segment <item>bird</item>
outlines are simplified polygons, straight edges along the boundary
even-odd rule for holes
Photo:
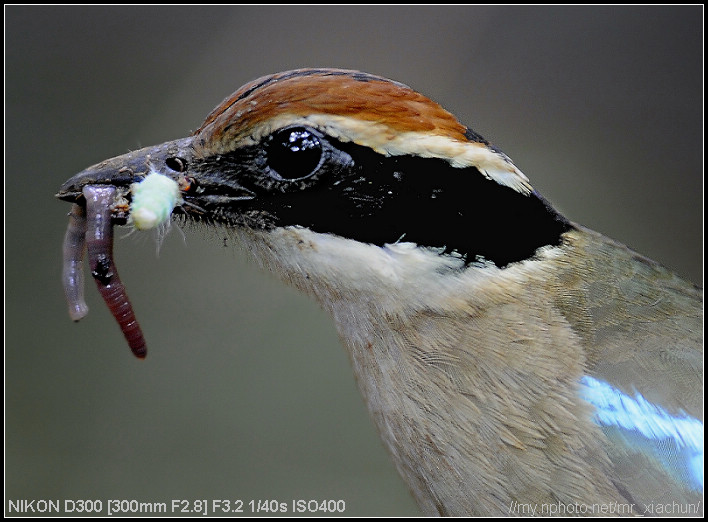
[[[703,482],[702,289],[622,244],[563,217],[536,189],[509,157],[434,101],[402,83],[366,72],[332,68],[305,68],[268,75],[245,84],[215,108],[191,136],[111,158],[80,172],[62,185],[57,197],[84,207],[83,187],[109,185],[116,187],[124,199],[114,212],[114,223],[121,223],[132,185],[154,171],[180,184],[174,215],[205,226],[228,228],[260,266],[313,298],[331,315],[373,422],[396,467],[424,515],[459,516],[558,515],[702,515]]]

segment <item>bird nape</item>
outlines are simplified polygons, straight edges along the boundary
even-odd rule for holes
[[[56,196],[74,204],[65,243],[64,283],[73,320],[84,316],[82,252],[87,244],[92,274],[136,355],[145,356],[145,343],[113,263],[111,226],[127,223],[148,228],[164,223],[172,210],[195,222],[229,227],[259,264],[316,299],[333,318],[367,406],[394,463],[424,513],[444,515],[702,515],[703,469],[702,290],[622,245],[567,220],[533,189],[525,175],[502,153],[436,103],[403,84],[361,72],[336,69],[303,69],[266,76],[245,85],[223,101],[191,136],[106,160],[68,179]]]

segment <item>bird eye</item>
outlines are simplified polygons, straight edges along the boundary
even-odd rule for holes
[[[304,178],[314,173],[320,165],[322,160],[322,144],[319,137],[306,128],[299,127],[281,130],[273,134],[267,146],[267,163],[271,170],[283,179],[292,180]]]

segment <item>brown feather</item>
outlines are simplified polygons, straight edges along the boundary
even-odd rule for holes
[[[195,135],[199,134],[210,147],[237,141],[268,120],[280,115],[289,114],[296,116],[319,114],[347,116],[366,121],[380,123],[398,132],[413,131],[448,137],[460,141],[469,141],[465,135],[467,129],[454,116],[430,99],[402,84],[383,78],[354,71],[335,69],[302,69],[264,77],[246,84],[226,99],[211,112]]]

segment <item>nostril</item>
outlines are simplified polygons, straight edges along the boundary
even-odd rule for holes
[[[183,158],[177,157],[170,157],[165,160],[165,165],[172,170],[179,172],[184,172],[187,166],[187,162]]]

